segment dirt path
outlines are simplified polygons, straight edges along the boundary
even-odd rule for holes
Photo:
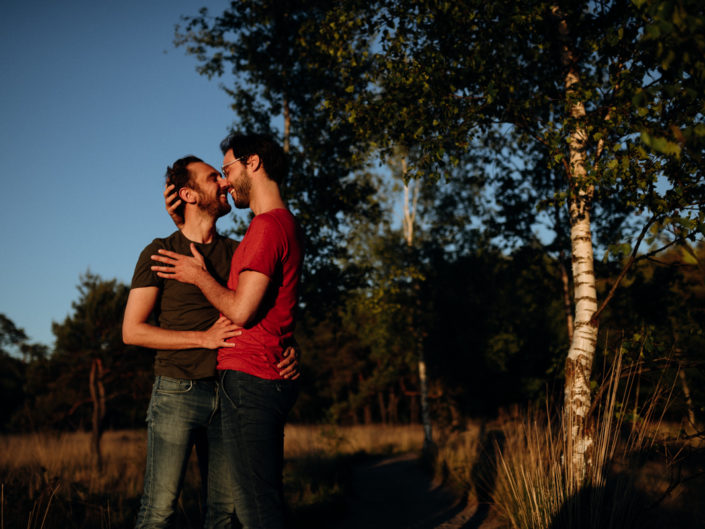
[[[416,454],[405,454],[400,456],[373,460],[355,469],[352,482],[353,494],[348,501],[347,517],[334,526],[334,529],[498,529],[499,528],[486,506],[466,505],[455,498],[447,491],[432,482],[420,466]]]

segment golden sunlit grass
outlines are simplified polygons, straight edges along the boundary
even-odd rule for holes
[[[146,444],[146,431],[109,431],[104,434],[101,444],[104,462],[103,472],[99,473],[92,468],[90,453],[90,434],[86,432],[64,433],[40,433],[0,437],[0,480],[2,484],[0,523],[4,527],[48,528],[53,527],[132,527],[142,490]],[[343,494],[339,469],[342,458],[362,452],[370,454],[387,454],[421,449],[423,430],[417,426],[386,426],[378,425],[342,427],[288,425],[285,432],[285,454],[289,462],[286,470],[290,500],[295,508],[307,508]],[[199,479],[195,460],[192,456],[180,509],[191,512],[185,525],[197,524]]]
[[[675,438],[667,439],[666,431],[674,432],[672,427],[664,428],[661,419],[667,407],[673,386],[658,384],[649,397],[640,403],[638,415],[634,415],[634,377],[623,375],[618,359],[601,390],[597,392],[592,429],[593,442],[589,463],[583,476],[569,463],[572,450],[570,420],[563,422],[558,414],[531,412],[503,420],[498,426],[502,433],[496,443],[496,479],[492,487],[491,497],[496,507],[514,529],[623,529],[637,526],[662,527],[656,519],[669,520],[669,527],[690,527],[690,522],[676,522],[675,518],[688,519],[690,509],[673,498],[668,498],[668,492],[680,487],[679,494],[684,496],[702,494],[702,483],[692,482],[690,487],[681,487],[672,470],[680,464],[674,454],[685,447],[697,456],[698,448],[692,441],[682,442]]]
[[[636,381],[623,373],[618,362],[595,400],[596,411],[592,425],[593,437],[592,462],[583,480],[577,479],[564,456],[571,453],[569,426],[560,421],[560,412],[514,412],[490,422],[468,424],[465,431],[441,435],[435,472],[461,494],[467,494],[471,502],[490,503],[509,526],[515,529],[624,529],[643,522],[645,527],[691,528],[698,521],[705,524],[705,507],[701,507],[705,484],[703,468],[705,447],[702,436],[685,438],[679,424],[663,424],[661,419],[673,389],[671,384],[659,384],[647,398],[642,395],[637,415],[634,402]]]
[[[99,494],[119,492],[125,494],[138,494],[142,486],[144,461],[146,450],[146,433],[139,431],[105,432],[102,441],[102,449],[104,456],[104,471],[99,474],[92,469],[90,454],[90,434],[86,432],[60,433],[61,434],[41,433],[0,437],[0,467],[6,480],[16,478],[24,482],[28,476],[33,476],[28,482],[30,495],[43,485],[59,481],[67,483],[80,483],[88,494]]]
[[[655,420],[642,420],[633,427],[625,422],[616,405],[625,395],[609,390],[596,426],[595,464],[591,475],[577,488],[568,480],[562,456],[566,448],[561,426],[548,420],[545,413],[513,414],[489,423],[470,422],[462,432],[438,432],[437,474],[461,494],[470,494],[475,501],[492,502],[512,527],[531,529],[573,527],[580,519],[580,527],[625,528],[636,519],[635,511],[643,502],[645,490],[651,499],[668,491],[669,481],[663,461],[645,460],[638,455],[649,448],[659,430]],[[101,443],[105,462],[102,474],[95,472],[91,465],[88,433],[36,434],[0,437],[1,528],[49,529],[54,527],[113,528],[132,527],[141,495],[146,447],[146,431],[106,432]],[[343,427],[288,425],[285,434],[285,489],[298,527],[325,527],[328,519],[337,517],[349,492],[350,475],[361,454],[378,455],[421,451],[424,430],[419,426],[389,426],[379,425]],[[197,526],[200,509],[198,496],[199,482],[195,461],[192,457],[180,506],[181,527]],[[696,501],[702,489],[683,493],[679,509],[688,508],[683,502]]]
[[[621,412],[622,406],[630,401],[633,378],[622,379],[619,359],[606,382],[593,427],[591,457],[584,476],[580,476],[570,461],[572,451],[570,422],[552,421],[543,414],[535,413],[519,419],[516,423],[503,425],[505,445],[500,448],[497,487],[494,495],[495,501],[515,529],[548,529],[557,527],[595,529],[623,529],[636,524],[638,511],[646,506],[646,500],[636,485],[636,479],[643,464],[643,457],[653,446],[661,422],[655,411],[665,409],[660,399],[663,393],[658,388],[642,408],[640,421],[630,424],[625,423],[626,414]]]
[[[363,452],[370,454],[388,454],[420,450],[423,443],[423,430],[420,425],[402,426],[371,425],[349,426],[312,426],[288,425],[285,432],[285,457],[290,458],[308,456],[314,454],[352,454]]]
[[[460,494],[476,493],[476,470],[479,457],[482,450],[481,441],[482,433],[479,424],[468,423],[464,431],[450,433],[444,436],[438,447],[438,452],[435,464],[434,473],[438,476],[442,477],[443,481],[449,485]]]

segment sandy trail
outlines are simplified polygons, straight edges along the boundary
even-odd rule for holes
[[[353,494],[348,500],[347,517],[332,527],[340,529],[499,529],[500,527],[485,505],[466,505],[437,484],[433,483],[418,463],[417,454],[405,454],[403,455],[369,461],[354,470],[352,482]]]

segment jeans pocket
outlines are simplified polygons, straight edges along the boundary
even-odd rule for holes
[[[172,395],[188,393],[193,387],[193,381],[188,379],[179,379],[162,376],[157,376],[155,383],[155,394],[170,394]]]

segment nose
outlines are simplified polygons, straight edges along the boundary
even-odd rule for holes
[[[218,179],[218,183],[220,187],[220,188],[224,188],[226,189],[230,187],[230,185],[226,179],[222,174]]]

